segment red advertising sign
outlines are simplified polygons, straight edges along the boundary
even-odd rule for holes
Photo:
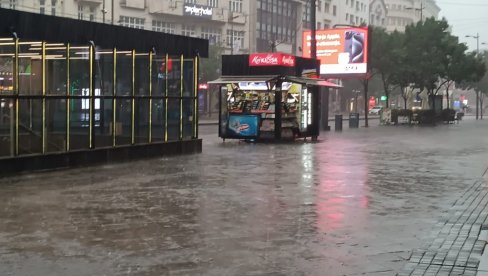
[[[367,73],[368,53],[368,28],[356,27],[354,28],[345,28],[318,30],[316,32],[316,44],[317,58],[321,61],[320,74],[327,75],[336,75],[363,74]],[[311,57],[311,31],[308,30],[303,32],[303,57]]]
[[[295,65],[295,56],[279,53],[255,53],[249,55],[249,66],[279,66],[294,67]]]

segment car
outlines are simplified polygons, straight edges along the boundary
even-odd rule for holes
[[[372,115],[379,115],[382,110],[383,110],[383,107],[381,106],[376,106],[372,107],[369,111],[369,114]]]

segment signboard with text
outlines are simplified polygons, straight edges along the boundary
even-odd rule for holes
[[[294,67],[296,62],[295,60],[295,56],[290,55],[281,53],[255,53],[249,55],[249,66],[277,66]]]
[[[183,9],[183,15],[188,16],[204,18],[212,19],[212,7],[195,4],[184,4]]]
[[[320,74],[325,75],[338,75],[361,74],[367,74],[368,65],[368,31],[367,27],[356,27],[352,28],[344,28],[320,30],[316,30],[316,39],[317,59],[321,61],[320,70]],[[311,57],[311,30],[303,31],[303,57]]]

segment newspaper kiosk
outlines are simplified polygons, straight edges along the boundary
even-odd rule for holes
[[[260,53],[258,54],[222,56],[222,77],[208,83],[219,85],[219,137],[226,139],[265,140],[294,140],[298,138],[317,138],[319,134],[319,120],[320,116],[319,103],[319,87],[337,87],[336,84],[317,78],[317,70],[320,61],[279,53]]]

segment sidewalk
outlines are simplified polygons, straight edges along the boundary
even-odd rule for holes
[[[449,210],[438,222],[431,232],[431,242],[428,246],[414,250],[411,255],[408,262],[398,276],[415,275],[469,275],[488,276],[488,252],[484,252],[488,237],[488,191],[486,175],[485,178],[477,181],[465,192],[463,196],[456,201]]]

